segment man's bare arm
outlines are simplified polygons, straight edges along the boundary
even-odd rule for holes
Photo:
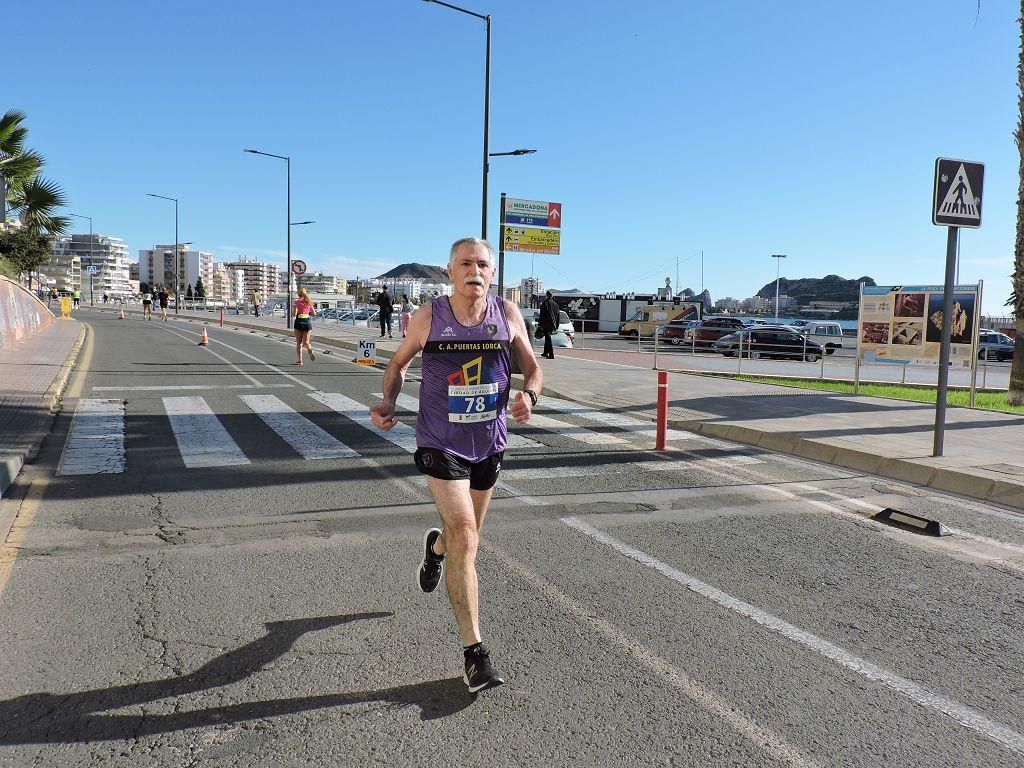
[[[383,402],[370,408],[372,421],[377,427],[386,431],[399,422],[395,417],[395,407],[397,398],[401,391],[408,367],[425,345],[429,333],[432,310],[430,306],[419,309],[411,318],[405,339],[392,357],[384,374],[383,391]]]

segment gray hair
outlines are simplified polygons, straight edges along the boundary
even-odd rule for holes
[[[455,241],[451,247],[449,261],[449,268],[453,265],[458,249],[464,245],[478,246],[484,248],[490,256],[492,266],[496,266],[496,255],[492,246],[484,239],[473,237],[467,237]]]

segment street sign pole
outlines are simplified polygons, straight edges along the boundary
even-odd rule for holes
[[[941,335],[933,450],[933,457],[939,457],[943,455],[944,426],[949,365],[954,297],[954,282],[959,228],[955,226],[948,226],[942,327]],[[980,314],[980,306],[975,309],[975,325]]]
[[[505,221],[506,199],[506,193],[502,192],[500,197],[499,236],[498,271],[498,294],[500,300],[504,295],[504,239]]]

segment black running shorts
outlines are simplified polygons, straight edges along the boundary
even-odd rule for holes
[[[295,330],[303,332],[312,330],[312,323],[310,318],[295,318],[293,326]]]
[[[474,463],[436,448],[418,448],[414,455],[416,466],[423,473],[442,480],[452,480],[469,479],[471,490],[490,490],[496,483],[500,470],[504,452],[497,453],[479,462]]]

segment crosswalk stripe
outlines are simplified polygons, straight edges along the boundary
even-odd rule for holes
[[[378,436],[396,445],[409,453],[413,453],[417,450],[415,430],[407,424],[401,423],[394,426],[391,430],[384,432],[378,429],[373,425],[368,407],[339,393],[317,391],[308,393],[310,397],[358,424]]]
[[[542,444],[511,431],[508,431],[508,446],[514,449],[542,449],[546,447]],[[395,400],[397,405],[407,410],[418,413],[419,403],[418,399],[403,393]],[[374,397],[383,398],[383,393],[374,393]],[[514,422],[509,421],[510,428]]]
[[[79,399],[75,412],[59,469],[57,475],[115,474],[125,472],[125,405],[122,399]]]
[[[584,472],[602,475],[653,472],[692,471],[704,464],[718,465],[731,463],[736,464],[762,463],[753,457],[739,456],[731,456],[727,458],[709,457],[697,457],[693,459],[673,460],[657,460],[601,463],[582,466],[545,466],[533,468],[511,469],[504,469],[501,476],[508,481],[517,481],[521,482],[534,480],[563,478]]]
[[[543,401],[543,406],[628,431],[655,436],[657,425],[653,422],[647,422],[637,418],[609,412],[562,399],[544,396]],[[666,440],[701,440],[701,436],[669,428],[666,432]]]
[[[274,395],[248,395],[240,395],[240,399],[252,410],[272,429],[307,460],[350,458],[359,456],[358,452],[343,443],[314,423],[294,410]]]
[[[532,413],[526,426],[541,428],[572,439],[591,445],[601,445],[628,446],[633,447],[627,440],[612,434],[596,432],[577,425],[561,421],[535,413]]]
[[[202,397],[166,397],[162,400],[183,460],[187,468],[196,468],[251,464]]]

